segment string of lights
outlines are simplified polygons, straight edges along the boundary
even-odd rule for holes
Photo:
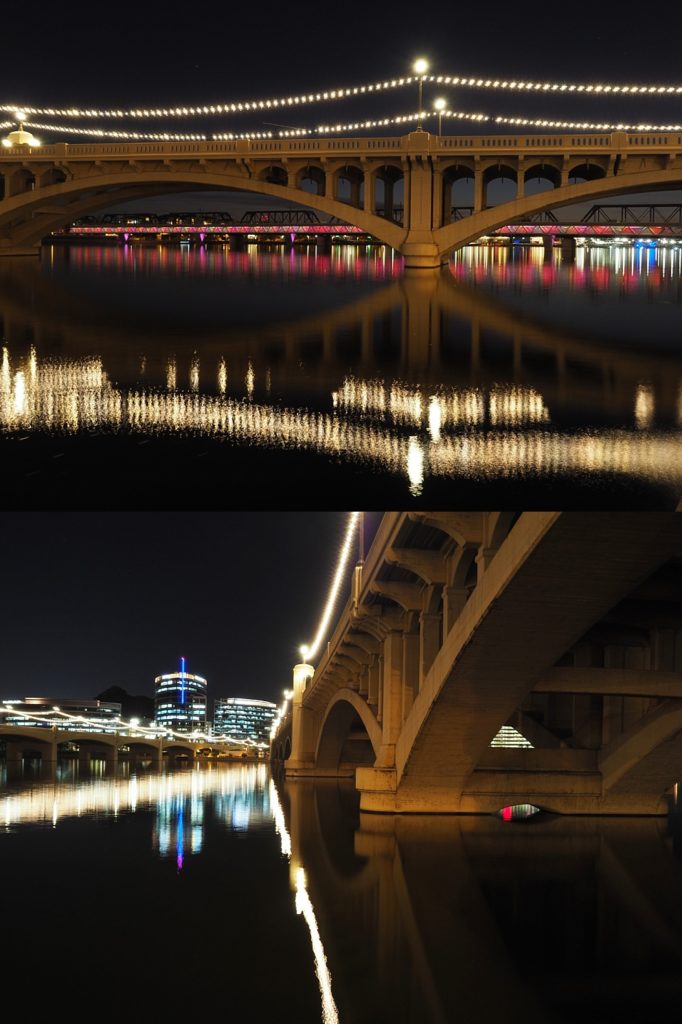
[[[187,118],[244,113],[290,107],[295,107],[352,98],[363,95],[379,93],[389,90],[406,86],[418,80],[413,75],[356,86],[347,86],[295,95],[238,101],[225,101],[217,103],[169,107],[119,109],[69,107],[65,108],[45,107],[10,103],[0,104],[0,111],[13,114],[21,112],[32,115],[46,115],[52,117],[121,119]]]
[[[153,133],[148,133],[123,130],[111,130],[92,127],[82,127],[71,125],[62,125],[46,123],[41,123],[27,120],[22,122],[28,127],[51,132],[91,136],[124,140],[130,139],[144,141],[202,141],[206,139],[206,134],[190,133],[169,133],[165,132]],[[12,121],[0,127],[13,127]]]
[[[682,85],[642,85],[610,83],[586,83],[544,82],[475,77],[447,76],[425,76],[423,81],[461,87],[530,92],[575,93],[600,96],[617,95],[678,95],[682,93]]]
[[[118,716],[97,720],[85,716],[68,713],[56,706],[50,711],[41,713],[15,709],[12,704],[5,703],[4,707],[0,709],[0,716],[19,716],[23,719],[28,719],[44,725],[55,726],[59,721],[88,726],[90,728],[80,730],[98,733],[114,731],[124,731],[154,739],[169,738],[206,740],[212,742],[229,743],[241,746],[264,746],[246,739],[236,738],[226,735],[214,737],[198,731],[190,733],[181,732],[165,726],[144,726],[134,719],[126,721]],[[93,729],[93,725],[99,727]]]
[[[314,658],[327,634],[330,619],[337,601],[339,591],[349,560],[353,538],[360,521],[361,512],[349,512],[344,539],[339,554],[336,568],[317,631],[312,642],[301,647],[300,651],[305,661]]]
[[[347,99],[404,88],[418,82],[456,87],[540,93],[578,94],[590,96],[631,95],[658,97],[682,94],[682,85],[654,84],[547,82],[474,76],[421,74],[404,76],[357,86],[344,86],[327,90],[317,90],[294,95],[237,101],[224,101],[217,103],[186,104],[169,107],[108,108],[83,108],[75,106],[63,108],[11,103],[0,104],[0,111],[15,115],[21,112],[30,115],[73,118],[135,119],[186,118],[248,113],[288,107],[298,107]]]

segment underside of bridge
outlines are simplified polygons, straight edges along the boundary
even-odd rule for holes
[[[363,810],[390,812],[488,813],[512,804],[532,804],[548,811],[575,814],[665,814],[670,793],[682,775],[682,517],[677,513],[434,513],[387,513],[361,573],[363,584],[343,613],[326,657],[293,697],[292,750],[286,769],[288,777],[346,775],[358,750],[355,773]]]

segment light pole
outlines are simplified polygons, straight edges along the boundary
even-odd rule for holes
[[[418,77],[418,96],[419,100],[418,111],[418,119],[417,130],[422,130],[422,107],[423,85],[424,74],[428,71],[429,65],[428,61],[424,58],[417,58],[413,65],[413,71]]]
[[[447,107],[447,100],[441,97],[434,100],[434,108],[437,112],[438,116],[438,135],[441,136],[443,110]]]

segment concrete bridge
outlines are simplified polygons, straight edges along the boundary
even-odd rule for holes
[[[36,253],[41,239],[63,226],[113,204],[149,196],[190,190],[237,189],[281,198],[350,223],[400,252],[408,269],[436,267],[457,248],[505,224],[522,224],[525,218],[550,207],[659,188],[676,188],[682,181],[682,134],[673,133],[610,133],[529,135],[435,136],[419,130],[398,138],[333,138],[269,141],[246,140],[180,143],[51,144],[40,147],[17,146],[3,150],[0,165],[4,199],[0,200],[0,254]],[[472,215],[450,223],[453,185],[461,179],[473,180]],[[499,178],[516,181],[516,198],[489,208],[488,187]],[[528,195],[533,178],[546,182],[546,191]],[[402,222],[394,220],[402,190]]]
[[[0,723],[0,741],[4,741],[6,765],[9,771],[19,768],[26,757],[39,756],[44,763],[56,764],[58,756],[66,752],[65,744],[74,744],[79,748],[77,753],[80,761],[87,764],[93,758],[105,761],[108,765],[116,766],[122,747],[131,755],[153,760],[158,768],[162,766],[164,757],[184,755],[195,757],[200,750],[219,745],[211,741],[177,737],[143,735],[134,730],[102,731],[67,726],[63,724],[48,726],[13,725]]]
[[[294,669],[293,709],[272,741],[272,758],[283,765],[287,778],[354,775],[363,810],[388,812],[483,813],[521,802],[568,814],[664,814],[669,792],[682,773],[682,639],[679,612],[682,589],[682,518],[679,513],[491,512],[386,513],[364,565],[355,569],[353,591],[318,667],[299,665]],[[530,744],[526,749],[490,746],[503,726],[514,727]]]

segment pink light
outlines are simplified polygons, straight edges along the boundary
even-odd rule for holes
[[[501,812],[502,819],[505,821],[511,821],[513,814],[513,810],[511,806],[507,806],[502,809]]]

